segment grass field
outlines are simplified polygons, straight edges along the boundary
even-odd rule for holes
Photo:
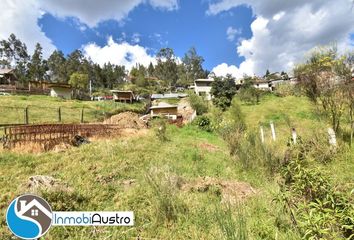
[[[0,125],[5,124],[24,123],[24,109],[28,106],[29,123],[49,123],[58,122],[58,109],[60,106],[62,115],[61,118],[62,122],[67,123],[77,123],[81,121],[81,112],[84,108],[84,122],[90,122],[101,121],[109,115],[125,111],[143,112],[145,109],[143,103],[126,104],[122,103],[118,103],[111,101],[103,101],[99,102],[93,101],[64,100],[59,98],[55,98],[47,96],[32,95],[30,96],[0,96]]]
[[[283,210],[281,205],[273,201],[279,191],[278,183],[279,175],[269,176],[262,167],[256,166],[246,170],[235,158],[230,156],[227,144],[216,134],[203,131],[192,125],[181,128],[167,126],[167,141],[161,142],[151,128],[146,134],[133,137],[96,141],[78,148],[73,148],[61,153],[50,152],[38,154],[31,154],[0,151],[0,188],[1,192],[0,205],[0,239],[11,239],[11,235],[7,228],[4,216],[7,207],[13,198],[24,192],[24,185],[31,175],[48,175],[67,183],[73,192],[49,193],[43,194],[54,210],[101,211],[134,211],[136,223],[134,227],[100,227],[96,228],[84,227],[54,227],[46,234],[45,239],[139,239],[176,239],[242,239],[226,234],[224,228],[247,232],[248,237],[243,239],[302,239],[299,233],[291,224],[288,216]],[[269,121],[274,121],[279,138],[275,143],[268,143],[280,153],[284,151],[290,132],[290,127],[295,126],[301,136],[305,138],[311,137],[316,131],[327,126],[326,122],[318,120],[313,113],[313,106],[304,98],[266,96],[259,105],[242,105],[249,128],[258,129],[260,123],[264,125],[269,138]],[[249,182],[258,193],[247,200],[230,207],[231,220],[221,206],[220,189],[210,189],[204,192],[184,192],[175,187],[173,183],[180,177],[184,182],[206,176],[219,179]],[[354,188],[354,161],[354,149],[344,148],[333,161],[327,164],[313,163],[313,167],[322,171],[330,176],[332,181],[346,190]],[[76,105],[80,108],[84,105],[93,108],[102,103],[88,103],[70,102],[71,106]],[[66,103],[49,99],[50,105],[56,107]],[[123,180],[134,180],[134,184],[127,186],[121,184]],[[35,97],[26,103],[43,101]],[[211,149],[202,148],[206,144],[214,147]],[[245,224],[241,224],[240,219],[244,220]]]

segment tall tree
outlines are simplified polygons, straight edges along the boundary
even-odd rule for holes
[[[155,71],[155,69],[152,63],[150,61],[149,67],[148,65],[147,71],[148,77],[154,77]]]
[[[14,68],[15,68],[15,72],[18,77],[19,77],[20,81],[24,82],[28,79],[26,78],[27,70],[27,65],[30,59],[29,55],[28,54],[26,45],[19,40],[14,34],[11,34],[9,38],[6,40],[1,40],[0,43],[0,56],[1,62],[0,60],[1,67]]]
[[[206,78],[205,72],[203,69],[202,65],[204,61],[203,57],[198,55],[196,49],[193,47],[189,49],[189,50],[185,55],[182,60],[183,63],[185,67],[187,80],[190,84],[191,83],[196,79],[201,78]]]
[[[164,81],[166,85],[173,86],[175,86],[178,78],[178,73],[176,59],[173,49],[169,48],[161,48],[156,57],[157,59],[157,64],[155,68],[156,76],[160,79]]]
[[[215,78],[215,80],[212,84],[211,94],[213,95],[213,103],[217,106],[221,108],[222,110],[226,110],[231,104],[233,96],[236,94],[236,89],[235,78],[234,78],[229,74],[227,74],[226,78]]]
[[[63,52],[56,50],[55,49],[48,59],[47,64],[48,66],[50,79],[53,81],[62,82],[66,82],[67,77],[66,68],[65,63],[66,65],[66,60],[64,56]]]
[[[45,78],[46,73],[48,69],[47,66],[47,61],[43,60],[42,48],[40,44],[38,42],[35,47],[35,49],[30,62],[28,64],[28,73],[29,79],[37,81],[44,80]]]
[[[82,65],[84,58],[84,57],[81,51],[80,50],[76,50],[72,52],[67,58],[66,64],[67,80],[69,80],[71,75],[76,72],[87,73],[83,71],[85,69],[82,69]]]

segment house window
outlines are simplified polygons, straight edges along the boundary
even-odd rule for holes
[[[31,212],[31,216],[38,216],[39,215],[38,210],[39,209],[32,209]]]

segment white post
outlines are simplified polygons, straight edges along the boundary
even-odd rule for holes
[[[260,126],[260,132],[261,138],[261,142],[264,143],[264,133],[263,126]]]
[[[293,144],[296,145],[297,141],[297,134],[295,128],[292,128],[292,136]]]
[[[90,97],[92,97],[92,80],[90,79],[89,83],[89,87]]]
[[[273,122],[270,122],[271,131],[272,133],[272,138],[274,142],[276,140],[276,136],[274,124]]]
[[[335,146],[337,145],[335,132],[332,128],[328,128],[329,140],[330,145]]]

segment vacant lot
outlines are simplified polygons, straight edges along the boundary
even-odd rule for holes
[[[161,141],[156,137],[154,128],[137,136],[98,141],[76,148],[71,148],[60,153],[50,152],[38,154],[24,154],[4,151],[0,152],[0,187],[1,193],[0,204],[0,239],[10,239],[11,235],[6,226],[4,215],[8,204],[16,196],[26,191],[29,177],[35,175],[45,175],[54,177],[67,186],[67,190],[42,192],[54,210],[86,211],[95,210],[129,210],[135,213],[135,226],[130,228],[120,227],[52,227],[44,239],[241,239],[235,232],[246,232],[249,239],[301,239],[301,234],[292,224],[289,216],[281,202],[276,201],[279,191],[280,174],[269,175],[263,166],[251,159],[249,168],[243,167],[239,159],[230,156],[228,146],[217,134],[203,131],[192,125],[181,128],[167,126],[167,141]],[[280,98],[268,95],[258,106],[242,105],[249,128],[258,129],[260,123],[264,125],[268,143],[280,156],[284,155],[289,135],[289,121],[293,122],[304,139],[310,138],[318,129],[327,126],[312,115],[312,106],[306,99],[292,97]],[[348,192],[354,187],[354,172],[349,170],[354,168],[354,151],[344,147],[332,161],[324,164],[313,161],[310,164],[313,169],[318,169],[329,177],[333,184]],[[268,124],[270,120],[274,121],[279,138],[276,142],[271,142]],[[236,200],[226,211],[222,203],[229,198]]]

